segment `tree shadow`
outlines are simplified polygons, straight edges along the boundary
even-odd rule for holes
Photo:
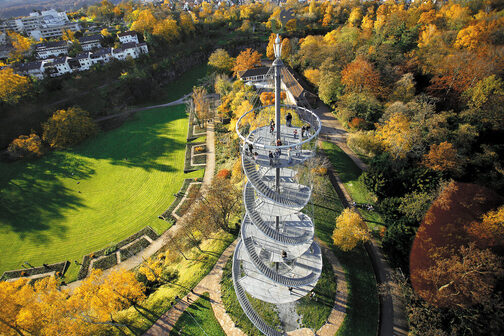
[[[186,144],[185,133],[180,141],[170,132],[175,130],[175,126],[169,123],[186,117],[184,109],[169,110],[170,113],[161,113],[155,110],[149,111],[143,111],[141,116],[133,116],[134,120],[130,120],[118,128],[100,135],[99,141],[88,144],[82,148],[77,148],[77,152],[81,155],[96,159],[107,159],[111,164],[126,167],[136,167],[151,171],[174,172],[179,170],[171,165],[159,162],[160,158],[169,156],[173,151],[185,150]]]
[[[0,181],[0,221],[7,230],[18,233],[21,239],[30,239],[38,245],[48,244],[52,235],[63,237],[67,230],[64,225],[56,224],[53,220],[63,218],[63,211],[83,207],[82,200],[72,189],[65,186],[59,178],[72,178],[76,180],[88,179],[95,172],[85,160],[69,156],[61,152],[54,152],[41,159],[28,162],[17,162],[6,164],[3,170],[4,176]]]

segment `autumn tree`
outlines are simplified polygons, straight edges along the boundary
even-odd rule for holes
[[[424,155],[423,164],[426,166],[434,170],[441,171],[453,171],[457,169],[458,163],[457,156],[457,152],[451,143],[445,141],[439,144],[432,144],[428,153]]]
[[[35,133],[31,133],[30,135],[22,135],[12,141],[8,148],[9,153],[15,156],[20,157],[35,157],[43,155],[43,147],[41,138]]]
[[[395,158],[405,158],[409,151],[411,150],[417,136],[416,131],[411,128],[411,124],[407,116],[402,113],[396,113],[382,125],[378,125],[376,132],[376,136],[390,154]]]
[[[193,89],[192,98],[194,106],[194,112],[200,126],[201,127],[203,126],[206,120],[210,118],[210,108],[209,103],[206,97],[207,95],[207,90],[203,87],[195,86]]]
[[[208,64],[219,72],[228,73],[233,69],[234,64],[234,60],[225,49],[217,49],[210,55],[209,59]]]
[[[3,302],[0,306],[0,333],[7,336],[16,335],[25,335],[25,332],[18,323],[17,318],[18,314],[25,305],[32,300],[33,295],[31,289],[26,287],[27,279],[19,279],[12,282],[0,281],[0,302]]]
[[[230,79],[227,75],[223,74],[219,74],[215,77],[214,88],[215,92],[221,96],[222,97],[229,93],[232,89],[232,84]]]
[[[336,218],[336,226],[332,235],[333,243],[344,251],[349,251],[356,247],[358,243],[369,241],[370,236],[366,225],[359,214],[351,209],[347,208]]]
[[[42,125],[43,129],[43,140],[49,144],[52,148],[65,148],[77,144],[97,132],[97,127],[93,120],[90,118],[89,113],[78,107],[72,107],[65,110],[58,110]]]
[[[131,26],[131,30],[142,32],[152,32],[154,28],[157,24],[157,20],[149,9],[144,9],[138,14],[137,18],[133,23]]]
[[[0,70],[0,101],[4,102],[8,104],[14,104],[18,103],[23,96],[27,95],[31,87],[30,81],[26,76],[22,76],[14,73],[13,69],[9,67],[6,67]]]
[[[172,19],[171,17],[167,17],[166,19],[158,21],[153,27],[152,34],[161,38],[168,42],[172,42],[178,40],[180,37],[180,31],[176,20]]]
[[[226,231],[230,231],[231,228],[230,223],[231,219],[237,214],[240,209],[242,196],[240,190],[231,183],[229,179],[215,177],[212,181],[203,199],[202,199],[213,220],[217,225],[217,226]]]
[[[502,130],[504,127],[504,83],[501,78],[494,75],[492,75],[479,81],[475,85],[464,92],[463,96],[467,102],[468,108],[462,112],[463,117],[473,125],[477,126],[479,130],[484,130],[488,129],[493,130]]]
[[[193,34],[195,32],[195,28],[193,20],[190,14],[186,13],[187,12],[182,12],[180,15],[179,19],[179,23],[181,30],[184,34],[189,35]]]
[[[307,68],[303,73],[304,77],[312,84],[316,87],[318,87],[320,82],[321,77],[321,73],[319,69]]]
[[[233,69],[234,74],[236,77],[239,72],[254,68],[261,65],[261,56],[263,55],[254,50],[249,48],[240,53],[236,59]]]
[[[472,222],[467,229],[468,233],[473,237],[478,247],[482,248],[493,247],[503,245],[504,241],[504,206],[500,206],[499,208],[490,211],[484,214],[481,220]]]
[[[341,81],[345,86],[346,90],[350,92],[359,92],[368,91],[376,95],[380,94],[381,92],[380,76],[377,70],[375,70],[372,64],[362,58],[357,58],[344,68],[341,73]]]
[[[266,56],[271,60],[273,60],[275,57],[274,51],[274,47],[276,36],[277,35],[273,33],[269,35],[268,44],[266,48]]]
[[[11,57],[18,59],[22,58],[23,54],[24,54],[29,51],[31,47],[34,42],[32,39],[25,37],[18,33],[12,31],[8,31],[7,34],[8,35],[10,40],[13,47]]]

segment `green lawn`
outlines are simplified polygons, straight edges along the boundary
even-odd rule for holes
[[[179,319],[170,334],[176,336],[202,336],[206,335],[219,336],[224,336],[226,335],[222,329],[213,312],[208,293],[206,293],[201,297],[187,309]]]
[[[78,270],[73,261],[82,261],[82,256],[124,239],[147,225],[151,226],[159,233],[168,228],[168,223],[156,218],[169,207],[184,178],[202,177],[203,170],[183,175],[185,140],[187,132],[187,121],[184,104],[174,107],[164,108],[137,113],[132,120],[127,122],[119,128],[101,134],[70,150],[53,152],[37,160],[0,164],[0,272],[18,268],[26,261],[35,266],[67,260],[73,262],[66,280],[74,280]]]
[[[375,204],[375,199],[371,193],[367,189],[363,182],[358,178],[361,176],[362,172],[358,166],[335,144],[328,142],[323,142],[321,147],[331,162],[334,169],[344,184],[346,189],[354,201],[359,204]],[[368,224],[371,229],[378,228],[384,224],[381,215],[375,211],[368,211],[364,208],[358,208],[361,214]]]
[[[319,193],[314,193],[313,198],[316,236],[331,246],[335,254],[345,271],[348,283],[348,288],[347,315],[342,325],[337,334],[339,336],[353,336],[357,335],[362,336],[372,336],[376,335],[378,321],[379,305],[374,274],[370,260],[363,246],[359,246],[349,252],[343,252],[332,244],[331,236],[335,225],[335,218],[339,215],[343,208],[341,203],[333,187],[330,183],[328,178],[322,178],[321,187]]]

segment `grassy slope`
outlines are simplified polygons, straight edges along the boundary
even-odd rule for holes
[[[342,206],[334,189],[326,177],[322,182],[321,192],[315,193],[313,199],[316,224],[315,228],[317,237],[333,247],[333,251],[345,270],[349,287],[347,315],[342,325],[337,334],[339,336],[353,336],[357,335],[362,336],[371,336],[376,334],[379,306],[376,289],[376,284],[372,267],[368,256],[364,248],[360,246],[349,252],[344,252],[333,246],[331,239],[332,232],[335,224],[335,219],[342,210]]]
[[[148,224],[160,232],[168,228],[168,224],[157,218],[171,203],[184,178],[202,176],[202,171],[183,175],[185,140],[187,129],[187,119],[185,113],[185,105],[138,113],[133,119],[119,128],[100,135],[68,151],[53,152],[40,159],[28,162],[0,163],[0,199],[2,208],[0,214],[0,271],[19,268],[24,261],[28,261],[33,265],[70,260],[81,260],[83,255],[99,249],[125,238]],[[79,268],[73,264],[69,272],[69,279],[76,274]]]
[[[189,289],[195,287],[201,280],[211,270],[222,253],[231,243],[236,238],[232,235],[227,233],[218,233],[218,239],[205,240],[200,246],[205,253],[201,253],[195,248],[187,255],[190,260],[185,260],[179,256],[172,264],[172,269],[178,270],[179,276],[176,282],[179,285],[173,285],[167,284],[162,286],[153,293],[141,304],[143,308],[141,314],[133,308],[128,309],[119,313],[117,318],[129,326],[134,331],[136,335],[141,335],[164,313],[169,309],[174,302],[177,295],[180,299],[188,293]],[[112,329],[110,334],[119,335],[116,329]]]
[[[375,199],[369,192],[362,181],[358,179],[361,176],[362,172],[348,156],[335,144],[328,142],[323,142],[321,147],[324,151],[331,162],[335,171],[339,176],[354,201],[359,204],[375,204]],[[380,215],[380,214],[375,211],[368,211],[363,208],[359,208],[359,210],[371,229],[383,225],[383,220]]]
[[[187,309],[179,319],[174,327],[173,331],[170,333],[176,336],[201,336],[205,335],[220,336],[226,336],[215,316],[212,309],[208,293],[206,293],[201,297]]]

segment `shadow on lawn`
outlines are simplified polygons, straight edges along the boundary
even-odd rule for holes
[[[0,196],[0,224],[8,225],[11,230],[19,234],[21,239],[30,239],[40,245],[47,244],[50,240],[49,235],[43,232],[51,229],[50,235],[64,236],[67,229],[64,225],[54,223],[54,219],[63,218],[62,211],[68,209],[75,209],[83,206],[81,198],[75,195],[75,191],[63,185],[60,178],[72,178],[77,180],[86,179],[93,175],[94,171],[85,160],[67,156],[61,152],[53,152],[45,157],[25,164],[21,162],[12,163],[13,167],[8,167],[12,172],[11,176],[4,176],[5,179],[0,180],[1,187]]]
[[[78,154],[95,159],[105,159],[110,160],[110,164],[127,167],[136,167],[151,171],[156,170],[166,172],[173,172],[180,170],[168,164],[159,162],[160,157],[165,157],[169,158],[172,152],[181,150],[185,150],[186,143],[185,138],[185,133],[181,136],[174,132],[180,132],[180,130],[176,129],[174,124],[166,124],[185,117],[185,105],[178,107],[163,108],[164,110],[170,109],[169,113],[162,113],[154,111],[144,111],[140,117],[136,116],[134,120],[127,122],[119,128],[110,131],[101,135],[100,140],[92,143],[77,151]],[[182,137],[182,141],[176,139]]]
[[[330,143],[324,143],[323,151],[327,156],[331,162],[335,172],[339,176],[343,183],[357,180],[362,173],[362,171],[355,164],[350,157],[345,154],[338,146]]]

